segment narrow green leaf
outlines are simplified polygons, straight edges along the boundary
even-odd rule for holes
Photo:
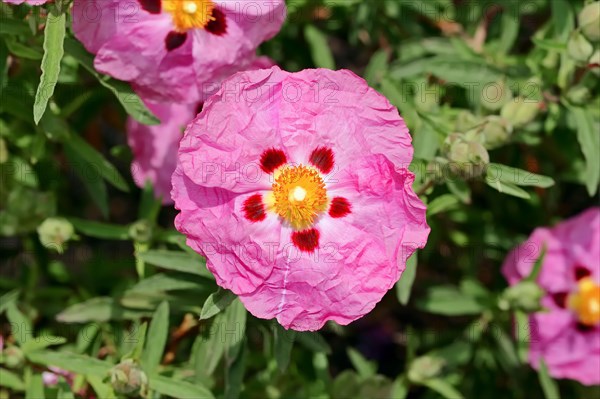
[[[331,348],[327,342],[324,337],[317,332],[296,332],[295,336],[295,340],[302,345],[313,352],[320,353],[331,354]]]
[[[126,226],[109,224],[76,218],[68,218],[78,232],[88,236],[104,239],[119,240],[129,240],[129,228]]]
[[[59,313],[56,317],[58,321],[66,323],[74,323],[103,322],[111,320],[133,320],[152,315],[145,311],[129,309],[123,307],[111,297],[98,297],[71,306]]]
[[[202,308],[200,320],[204,320],[212,317],[219,313],[228,307],[236,298],[236,296],[233,292],[219,288],[216,292],[210,295],[206,300]]]
[[[462,399],[465,397],[461,393],[457,391],[454,387],[447,382],[441,379],[430,379],[422,382],[423,385],[434,391],[438,393],[443,397],[447,399]]]
[[[395,379],[392,388],[390,398],[397,399],[404,399],[407,397],[410,387],[410,383],[405,376],[401,375]]]
[[[396,284],[396,294],[399,301],[402,305],[406,305],[409,301],[413,283],[414,283],[416,276],[418,260],[418,256],[416,250],[407,260],[405,269],[402,274],[400,280]]]
[[[103,378],[95,375],[86,375],[86,380],[92,387],[95,393],[97,398],[106,399],[116,399],[116,396],[112,387],[107,383],[103,382]]]
[[[60,71],[61,62],[64,52],[63,46],[66,29],[66,14],[56,15],[54,11],[50,11],[46,23],[44,34],[44,55],[42,59],[41,66],[42,73],[36,94],[33,112],[35,124],[38,124],[46,109],[49,100],[53,95]]]
[[[150,250],[143,253],[139,254],[140,258],[145,262],[151,265],[157,266],[165,269],[178,271],[197,275],[214,280],[214,277],[206,267],[206,262],[205,258],[197,254],[191,254],[186,252],[162,250]]]
[[[537,278],[541,270],[542,265],[545,257],[547,248],[545,244],[543,244],[540,255],[536,261],[530,273],[524,280],[527,281],[535,281]]]
[[[304,32],[305,39],[308,43],[312,57],[315,66],[320,68],[335,69],[335,62],[328,43],[326,35],[313,25],[306,25]]]
[[[145,219],[150,221],[155,222],[161,209],[162,203],[160,198],[156,198],[152,184],[150,181],[147,181],[142,191],[142,197],[140,203],[138,214],[138,219]]]
[[[499,46],[498,50],[502,53],[506,54],[511,50],[518,36],[520,24],[519,5],[516,3],[507,3],[505,10],[502,14],[501,19],[501,33]]]
[[[87,356],[73,353],[50,351],[37,351],[27,354],[27,357],[31,362],[48,366],[55,366],[78,374],[91,375],[96,375],[101,377],[105,377],[112,366],[111,363]]]
[[[155,125],[160,123],[159,119],[149,111],[140,98],[137,96],[128,83],[110,78],[97,73],[93,65],[93,55],[87,52],[80,43],[73,39],[67,38],[64,45],[66,52],[73,57],[87,70],[98,79],[101,84],[112,91],[124,108],[127,113],[140,122],[149,125]]]
[[[358,373],[361,377],[366,378],[371,377],[375,375],[377,370],[377,363],[372,361],[368,361],[360,352],[355,349],[351,347],[347,349],[347,353],[351,362]]]
[[[456,207],[460,202],[456,196],[452,194],[445,194],[436,198],[430,202],[427,206],[427,216],[432,216],[438,213],[444,212],[452,209]]]
[[[244,346],[242,347],[239,354],[230,367],[226,368],[225,381],[226,381],[225,386],[224,399],[238,399],[242,390],[242,386],[246,367],[247,351]]]
[[[217,324],[221,337],[227,337],[224,350],[225,366],[230,367],[238,356],[243,344],[246,330],[247,312],[240,300],[237,297],[225,311],[219,314],[212,324]]]
[[[126,182],[115,167],[99,152],[79,136],[72,133],[63,145],[68,148],[78,153],[92,168],[92,170],[88,171],[91,175],[87,178],[95,178],[99,175],[115,187],[123,191],[128,192],[129,188]]]
[[[527,314],[522,311],[515,311],[514,313],[516,337],[517,349],[518,356],[521,363],[524,364],[527,362],[529,349],[529,343],[532,337],[531,336],[530,326]]]
[[[149,385],[150,389],[156,391],[161,394],[180,399],[213,399],[214,397],[212,393],[205,387],[197,382],[193,384],[185,381],[177,380],[158,375],[151,375],[149,378]]]
[[[96,169],[76,151],[68,146],[64,147],[66,157],[81,181],[84,185],[89,193],[91,198],[101,211],[102,216],[106,219],[109,213],[108,194],[105,181],[94,173],[90,175],[90,172]]]
[[[136,322],[131,328],[131,335],[135,335],[135,338],[131,340],[134,344],[129,353],[125,354],[122,359],[133,359],[137,363],[139,363],[147,337],[148,322],[143,322],[138,330]]]
[[[389,56],[387,51],[382,49],[373,54],[365,70],[364,77],[370,86],[373,87],[380,83],[387,72],[387,66]]]
[[[474,299],[464,294],[455,287],[447,286],[437,286],[429,289],[426,296],[417,300],[417,307],[425,311],[432,313],[445,315],[449,316],[468,315],[478,314],[484,310],[482,306]]]
[[[556,383],[549,374],[547,366],[544,360],[540,358],[538,373],[539,380],[546,399],[560,399],[560,392]]]
[[[25,399],[45,399],[44,386],[42,376],[41,374],[33,374],[32,376],[31,374],[28,382],[26,377]]]
[[[24,383],[20,376],[10,371],[0,367],[0,386],[8,388],[14,391],[24,391],[25,387]]]
[[[169,306],[168,302],[164,301],[158,307],[152,318],[149,328],[144,351],[141,357],[141,364],[143,369],[148,373],[153,373],[160,364],[168,337],[169,327]]]
[[[543,188],[547,188],[553,186],[555,183],[553,179],[549,177],[529,172],[524,170],[495,163],[490,163],[486,169],[486,178],[493,183],[495,180],[520,186],[531,186]]]
[[[17,307],[16,302],[12,302],[8,304],[6,311],[6,315],[11,327],[12,334],[16,341],[22,346],[26,344],[29,340],[33,339],[33,328],[31,322]]]
[[[274,350],[275,358],[279,369],[282,373],[286,370],[290,360],[291,353],[293,346],[295,338],[295,330],[287,330],[277,323],[275,322],[273,331],[274,341]]]
[[[504,194],[510,195],[521,198],[525,199],[529,199],[530,195],[525,191],[517,186],[510,183],[503,182],[499,180],[486,177],[485,181],[487,185]]]
[[[22,345],[22,349],[25,354],[39,350],[44,349],[50,346],[61,345],[67,342],[67,338],[57,336],[53,336],[44,334],[43,336],[32,340],[28,341]]]
[[[60,377],[58,384],[58,390],[56,398],[59,399],[75,399],[74,395],[69,385],[65,380],[63,377]]]
[[[0,35],[20,36],[22,35],[27,36],[31,36],[31,32],[27,24],[23,21],[15,19],[8,18],[2,15],[2,22],[0,25]]]
[[[597,193],[600,182],[600,136],[598,133],[598,124],[595,125],[593,118],[592,113],[580,107],[571,107],[570,109],[576,122],[577,128],[577,138],[586,162],[586,170],[585,175],[586,187],[590,196],[594,196]]]
[[[2,296],[0,298],[0,314],[4,313],[10,304],[14,303],[17,299],[18,298],[20,293],[20,289],[15,289],[8,292]]]

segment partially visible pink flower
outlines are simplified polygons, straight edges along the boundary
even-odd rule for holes
[[[143,124],[130,117],[127,121],[127,127],[128,143],[132,150],[134,158],[132,165],[132,175],[138,187],[143,187],[149,180],[153,185],[155,194],[162,198],[163,204],[173,204],[170,196],[171,188],[171,177],[175,169],[177,160],[177,150],[185,128],[202,109],[203,102],[188,104],[166,103],[155,103],[144,99],[144,103],[160,120],[161,124],[151,126]],[[268,68],[274,65],[274,61],[268,57],[262,56],[256,58],[248,69],[256,69]],[[215,85],[213,91],[218,90],[219,86]]]
[[[45,386],[54,386],[58,384],[60,377],[64,377],[69,385],[73,383],[74,374],[65,370],[58,368],[59,367],[50,366],[49,369],[51,371],[46,371],[42,372],[42,378]]]
[[[537,283],[547,292],[541,303],[546,311],[533,314],[529,319],[531,335],[529,362],[533,368],[538,369],[540,360],[544,359],[552,376],[558,378],[571,378],[587,385],[600,384],[600,208],[594,207],[551,228],[537,228],[528,239],[509,254],[503,265],[503,273],[511,285],[516,284],[529,274],[534,264],[541,254],[543,247],[547,248]]]
[[[20,4],[25,3],[33,6],[36,5],[41,5],[47,2],[49,0],[2,0],[3,2],[11,4]]]
[[[276,318],[284,327],[299,330],[318,330],[329,320],[345,325],[367,314],[400,277],[409,255],[425,245],[429,231],[425,218],[425,207],[412,190],[414,176],[408,169],[413,153],[410,134],[396,108],[352,72],[316,69],[290,73],[275,68],[239,73],[224,82],[221,90],[205,103],[203,112],[189,125],[180,145],[177,168],[173,176],[172,198],[180,212],[175,221],[177,229],[186,235],[188,245],[207,257],[207,264],[219,285],[236,293],[248,310],[258,318]]]
[[[280,30],[286,11],[284,0],[268,0],[262,1],[234,0],[75,0],[73,8],[73,28],[75,35],[91,53],[96,54],[94,65],[97,70],[118,79],[131,82],[138,93],[150,101],[158,102],[173,101],[181,103],[192,103],[204,100],[206,91],[226,77],[249,66],[259,45],[272,37]]]

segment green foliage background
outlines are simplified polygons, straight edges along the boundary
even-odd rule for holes
[[[550,0],[515,1],[289,0],[287,21],[279,35],[260,49],[289,71],[311,67],[348,68],[360,75],[398,107],[413,134],[415,189],[427,204],[431,234],[427,247],[412,258],[402,279],[370,315],[344,328],[331,323],[318,333],[293,333],[272,322],[253,318],[231,293],[218,289],[202,258],[185,245],[184,237],[173,229],[174,210],[159,205],[149,188],[137,190],[129,173],[131,153],[125,143],[124,120],[128,114],[145,123],[158,122],[126,84],[99,74],[93,69],[93,59],[72,36],[68,0],[41,7],[0,5],[0,255],[0,331],[4,346],[0,360],[0,397],[52,398],[85,397],[118,397],[140,368],[146,376],[141,394],[151,397],[294,398],[464,398],[599,397],[600,391],[571,381],[554,381],[543,371],[538,374],[526,364],[529,333],[522,308],[503,305],[505,282],[499,272],[503,257],[537,226],[552,224],[597,203],[600,174],[600,114],[598,42],[591,41],[593,56],[579,40],[583,28],[576,17],[588,1]],[[50,365],[76,373],[73,382],[44,388],[42,374]],[[74,226],[69,245],[43,221],[50,217],[61,226]],[[123,370],[124,359],[133,359],[134,369]]]

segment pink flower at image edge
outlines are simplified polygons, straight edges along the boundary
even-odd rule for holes
[[[276,318],[284,327],[299,330],[318,330],[329,320],[345,325],[367,314],[400,277],[408,258],[416,248],[424,248],[429,231],[425,218],[425,207],[412,189],[414,175],[407,169],[412,159],[411,137],[396,108],[352,72],[319,69],[290,73],[275,68],[239,73],[222,83],[222,89],[205,103],[203,111],[188,127],[180,145],[177,168],[173,176],[172,198],[180,212],[175,221],[177,229],[186,235],[188,245],[207,257],[207,266],[221,286],[234,292],[253,315],[267,319]]]
[[[529,274],[534,264],[541,254],[543,247],[547,248],[537,282],[546,292],[541,304],[546,310],[531,315],[529,319],[530,342],[529,363],[533,368],[538,369],[541,358],[547,365],[552,377],[573,379],[587,385],[600,384],[600,208],[594,207],[551,228],[537,228],[531,235],[528,240],[513,250],[505,260],[502,270],[510,285],[516,284]],[[522,334],[525,329],[519,325],[518,331]]]
[[[34,6],[37,5],[41,5],[47,2],[49,0],[1,0],[6,3],[18,5],[24,3]]]

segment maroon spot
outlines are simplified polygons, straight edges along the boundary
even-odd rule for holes
[[[330,148],[324,147],[317,147],[311,154],[309,160],[312,165],[316,167],[324,174],[328,174],[333,169],[334,163],[334,156],[333,152]]]
[[[161,0],[139,0],[142,9],[152,14],[159,14],[161,11]]]
[[[576,324],[576,328],[579,332],[586,333],[590,332],[595,330],[596,329],[592,326],[579,322]]]
[[[351,206],[348,200],[342,197],[335,197],[332,201],[329,210],[329,215],[334,218],[340,218],[345,216],[351,213]]]
[[[276,169],[287,162],[286,154],[281,150],[272,148],[263,152],[260,159],[261,168],[264,172],[268,173],[272,173]]]
[[[559,293],[552,294],[552,298],[555,304],[559,307],[564,309],[566,306],[568,294],[569,293],[563,292]]]
[[[246,219],[247,219],[253,222],[263,221],[266,217],[265,209],[262,202],[262,198],[260,194],[255,194],[246,199],[243,205],[243,209]]]
[[[199,102],[197,105],[196,110],[195,108],[196,115],[200,114],[202,112],[204,104],[204,102]]]
[[[582,266],[576,266],[575,271],[575,277],[576,281],[578,281],[591,275],[591,273],[589,270]]]
[[[301,251],[308,252],[313,252],[318,246],[319,237],[319,233],[316,229],[312,228],[312,229],[301,231],[297,231],[292,233],[292,241],[297,248]]]
[[[227,30],[227,26],[226,15],[222,11],[217,8],[214,8],[212,14],[213,20],[209,21],[205,28],[209,32],[218,36],[221,36],[225,34]]]
[[[187,38],[187,33],[181,33],[173,31],[170,31],[165,39],[166,50],[170,51],[175,50],[184,44]]]

